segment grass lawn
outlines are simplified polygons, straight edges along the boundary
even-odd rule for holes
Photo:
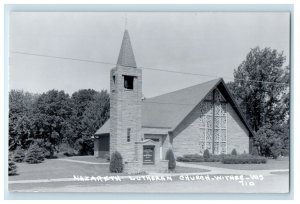
[[[31,180],[46,179],[69,178],[73,178],[73,175],[80,176],[95,176],[118,175],[128,175],[124,173],[115,174],[109,172],[109,164],[89,164],[73,162],[56,159],[46,159],[43,163],[37,164],[20,163],[16,163],[18,170],[18,175],[14,176],[9,176],[9,181],[20,180]],[[99,163],[103,162],[102,159],[97,158],[89,156],[78,156],[74,157],[66,157],[62,159],[67,159],[79,161],[87,161],[96,163],[99,162]],[[181,167],[177,166],[174,173],[196,173],[207,172],[207,170],[195,168]]]
[[[62,159],[66,159],[70,160],[83,161],[97,163],[108,163],[110,162],[103,158],[95,157],[90,155],[88,156],[80,156],[64,157],[59,158]]]
[[[289,169],[289,158],[281,158],[281,159],[274,160],[276,159],[268,159],[266,164],[224,164],[220,162],[189,162],[191,163],[206,166],[223,168],[239,170],[265,170]]]
[[[46,159],[43,163],[37,164],[20,163],[16,163],[17,167],[18,167],[18,171],[17,171],[19,175],[13,176],[9,176],[9,180],[24,180],[45,179],[68,178],[72,178],[73,175],[84,176],[95,176],[110,175],[109,168],[109,164],[85,164],[66,161],[61,160],[57,159]]]

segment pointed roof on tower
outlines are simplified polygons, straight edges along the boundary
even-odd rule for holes
[[[136,64],[134,55],[129,35],[127,28],[124,32],[122,43],[118,59],[117,64],[117,65],[129,67],[133,67],[136,68]]]

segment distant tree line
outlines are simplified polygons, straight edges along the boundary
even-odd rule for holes
[[[45,150],[46,156],[52,157],[59,152],[64,152],[71,154],[87,155],[93,153],[93,140],[91,137],[96,131],[109,117],[109,94],[105,91],[98,92],[90,89],[85,89],[75,92],[70,96],[63,91],[51,90],[42,94],[34,94],[18,90],[11,90],[9,94],[9,150],[14,151],[18,149],[27,151],[33,145],[38,145]]]
[[[289,66],[284,66],[286,59],[282,52],[269,48],[261,49],[258,47],[252,49],[247,55],[245,60],[242,62],[234,72],[234,81],[227,84],[237,102],[244,113],[248,122],[256,133],[254,137],[254,149],[259,155],[276,158],[281,155],[289,155],[289,125],[290,119],[289,115],[290,111],[290,90],[289,81],[290,77],[289,72]]]

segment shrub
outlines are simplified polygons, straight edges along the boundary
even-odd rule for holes
[[[206,149],[203,154],[204,160],[206,161],[210,158],[210,154],[208,149]]]
[[[203,156],[202,156],[198,154],[186,154],[185,156],[184,154],[182,158],[181,156],[177,157],[177,161],[184,162],[204,162]]]
[[[172,150],[170,148],[166,153],[166,160],[170,161],[168,163],[168,169],[170,170],[174,170],[176,166],[176,163],[174,155]]]
[[[289,151],[289,125],[281,124],[267,124],[263,126],[256,132],[256,133],[254,137],[254,145],[258,147],[259,155],[267,157],[272,157],[276,159],[279,156],[285,154]]]
[[[223,154],[219,155],[210,155],[208,159],[207,157],[206,160],[204,157],[205,162],[221,162],[223,159],[225,155]]]
[[[258,147],[254,146],[253,146],[251,151],[251,155],[255,156],[259,156],[259,154]]]
[[[26,156],[25,160],[27,163],[34,164],[40,163],[45,160],[44,150],[41,148],[36,144],[32,144],[29,148],[27,153]]]
[[[231,155],[232,155],[236,156],[237,154],[237,152],[235,148],[234,148],[231,153]]]
[[[76,156],[76,153],[74,149],[70,147],[69,147],[65,150],[64,155],[68,157]]]
[[[181,156],[178,156],[176,159],[176,161],[183,162],[187,162],[184,160],[186,159]]]
[[[68,157],[71,157],[75,155],[74,152],[68,151],[66,152],[65,152],[62,154]]]
[[[18,148],[15,153],[13,157],[13,161],[16,162],[20,163],[24,161],[25,155],[24,150],[20,148]]]
[[[198,154],[188,154],[181,156],[177,157],[177,161],[182,162],[221,162],[223,159],[225,155],[226,154],[216,155],[211,155],[207,158],[205,160],[204,156],[202,156]]]
[[[15,163],[15,162],[10,159],[9,160],[8,175],[10,176],[17,175],[17,167]]]
[[[242,154],[244,155],[229,155],[225,156],[223,160],[222,159],[222,163],[227,164],[260,164],[265,163],[267,162],[266,158],[258,156],[255,156],[247,154]]]
[[[121,155],[118,151],[116,151],[112,153],[110,163],[110,167],[109,165],[110,172],[115,173],[119,173],[123,172],[123,159]]]

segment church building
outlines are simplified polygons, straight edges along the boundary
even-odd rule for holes
[[[234,100],[223,79],[219,78],[169,93],[158,96],[152,98],[142,99],[142,70],[137,67],[128,31],[125,30],[121,47],[116,67],[111,70],[110,79],[110,117],[94,135],[94,155],[98,157],[106,157],[115,151],[119,151],[125,162],[136,161],[140,159],[145,161],[145,151],[155,156],[158,162],[164,162],[166,151],[171,148],[176,158],[185,154],[203,154],[204,150],[208,149],[211,154],[225,154],[230,153],[234,148],[239,153],[249,153],[251,150],[252,140],[254,133],[246,120],[237,104]],[[143,148],[139,148],[139,144],[144,144]],[[154,162],[152,157],[148,162]]]

